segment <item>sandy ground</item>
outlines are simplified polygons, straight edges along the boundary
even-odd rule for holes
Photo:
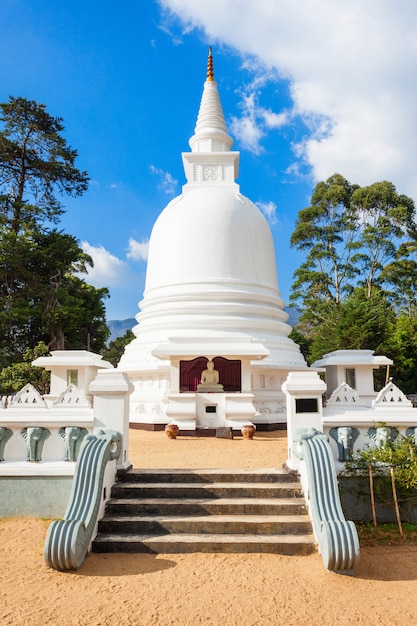
[[[400,546],[364,547],[355,577],[340,576],[326,571],[318,554],[305,557],[286,557],[274,555],[224,555],[220,554],[164,555],[89,555],[78,572],[63,573],[48,569],[43,560],[43,545],[49,520],[36,519],[2,519],[0,523],[0,621],[1,625],[108,626],[188,626],[202,624],[213,626],[316,625],[417,626],[416,584],[417,578],[417,547],[408,545]],[[252,442],[236,438],[232,441],[210,438],[168,440],[164,433],[131,432],[130,459],[135,467],[280,467],[286,456],[285,433],[259,433]]]

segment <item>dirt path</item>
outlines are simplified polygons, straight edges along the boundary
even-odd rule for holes
[[[43,560],[43,545],[49,520],[36,519],[2,519],[0,523],[0,591],[2,599],[0,606],[0,624],[10,626],[192,626],[200,624],[211,626],[302,626],[307,625],[336,626],[417,626],[417,613],[415,595],[417,576],[417,546],[364,547],[355,577],[345,577],[326,572],[319,555],[304,557],[285,557],[274,555],[228,555],[216,554],[168,555],[90,555],[77,573],[62,573],[48,569]],[[131,431],[130,459],[136,467],[237,467],[277,467],[286,457],[286,442],[284,433],[258,434],[253,441],[181,438],[170,442],[163,433]]]

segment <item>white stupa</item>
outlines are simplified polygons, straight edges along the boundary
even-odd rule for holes
[[[278,287],[273,239],[268,223],[259,209],[240,192],[235,180],[238,175],[239,153],[231,150],[233,140],[228,134],[214,76],[210,49],[207,74],[195,131],[189,142],[192,151],[182,155],[187,182],[180,195],[171,201],[155,221],[150,240],[145,289],[134,331],[136,337],[127,347],[118,367],[127,372],[135,387],[131,400],[130,423],[150,427],[174,421],[184,430],[230,426],[239,427],[242,423],[253,422],[260,428],[270,428],[285,421],[285,402],[281,387],[289,371],[307,368],[299,348],[288,336],[291,330]],[[207,362],[213,360],[220,387],[196,389]]]

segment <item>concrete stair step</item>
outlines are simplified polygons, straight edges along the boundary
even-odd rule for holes
[[[104,517],[99,523],[99,532],[93,543],[93,552],[170,553],[214,552],[225,553],[246,553],[307,554],[314,552],[317,548],[298,477],[281,470],[178,470],[132,470],[118,477],[118,482],[113,486],[111,498],[107,504]]]
[[[99,524],[99,533],[126,533],[130,534],[137,533],[147,533],[161,535],[168,533],[173,534],[195,534],[199,533],[210,534],[255,534],[259,535],[288,534],[307,534],[311,532],[311,523],[308,515],[217,515],[195,516],[184,515],[180,516],[125,516],[107,515]]]
[[[196,482],[200,483],[235,482],[298,482],[298,477],[281,469],[272,469],[236,470],[204,469],[182,470],[184,469],[162,469],[160,470],[132,469],[128,473],[119,475],[119,482],[136,482],[143,483],[164,482],[168,483],[173,482],[183,482],[187,483]]]
[[[264,483],[255,483],[247,482],[233,483],[223,482],[202,484],[198,483],[150,483],[120,482],[113,485],[111,496],[117,498],[137,497],[180,498],[202,498],[235,497],[240,498],[244,497],[265,498],[301,496],[301,485],[297,483],[275,483],[268,485]]]
[[[282,514],[293,515],[306,514],[306,506],[303,498],[296,497],[288,498],[219,498],[215,499],[199,498],[128,498],[124,499],[113,498],[107,502],[106,514],[135,515],[221,515],[239,515],[278,515]]]
[[[265,536],[253,535],[225,534],[221,535],[215,534],[171,534],[156,536],[145,534],[141,535],[135,534],[99,534],[93,544],[93,553],[107,552],[148,553],[170,554],[181,553],[271,553],[285,555],[306,555],[316,551],[317,547],[313,534],[297,535],[290,535],[286,534]]]

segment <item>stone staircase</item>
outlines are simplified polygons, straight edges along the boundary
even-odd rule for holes
[[[103,518],[99,523],[98,533],[92,545],[93,552],[168,553],[215,552],[224,553],[272,553],[290,555],[303,555],[316,551],[317,547],[297,476],[290,475],[283,470],[132,470],[120,476],[114,486]]]

